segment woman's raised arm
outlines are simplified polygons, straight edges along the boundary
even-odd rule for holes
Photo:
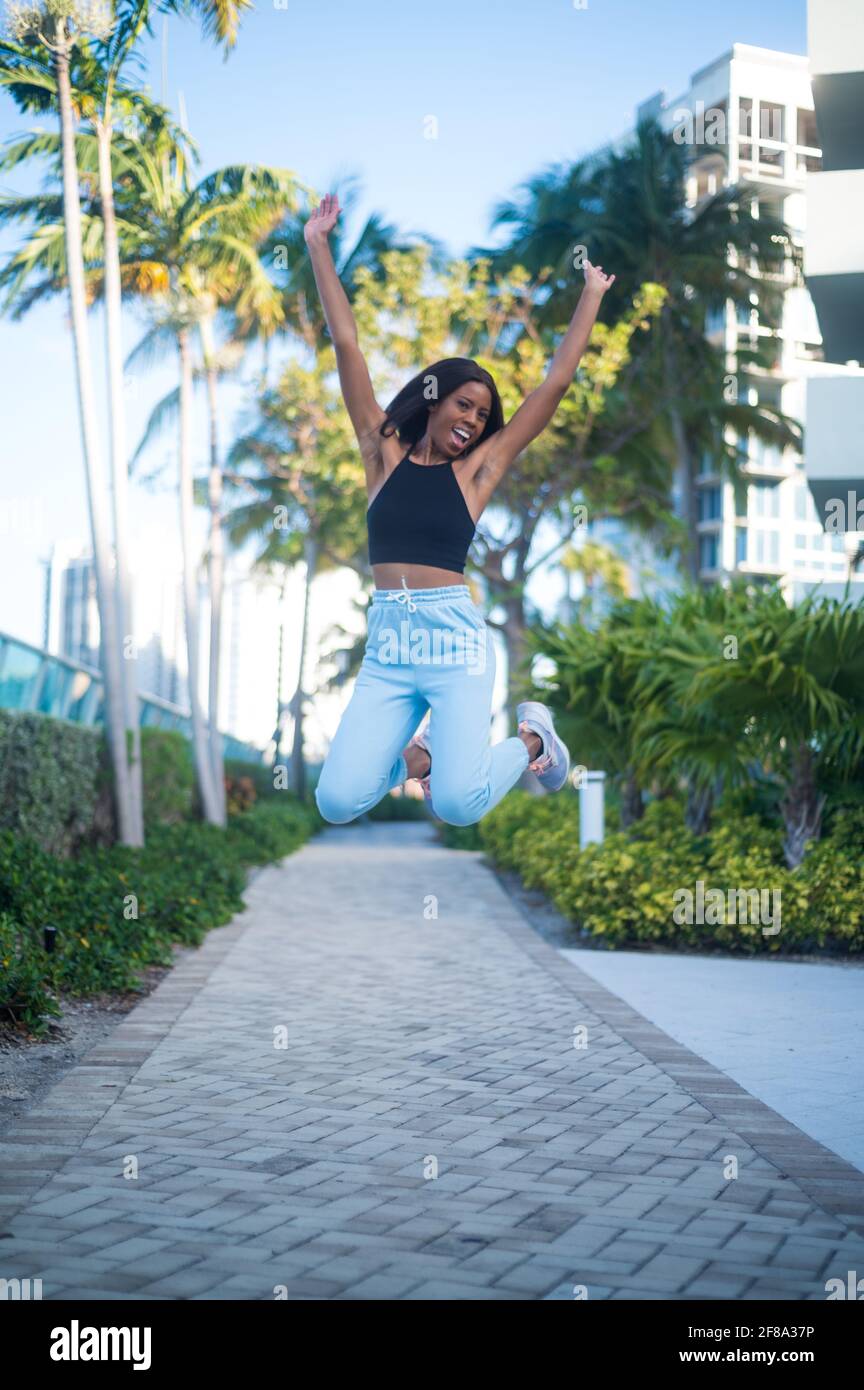
[[[596,267],[586,260],[583,265],[585,285],[567,331],[553,356],[544,381],[530,393],[508,423],[478,449],[487,451],[478,478],[478,486],[482,482],[482,496],[487,500],[514,460],[549,424],[572,381],[591,334],[603,296],[617,277],[604,275],[601,267]]]
[[[343,397],[359,442],[385,418],[385,413],[376,400],[365,359],[360,349],[355,319],[347,296],[338,276],[329,245],[328,237],[340,214],[336,195],[326,195],[305,224],[304,235],[309,252],[316,283],[336,356]]]

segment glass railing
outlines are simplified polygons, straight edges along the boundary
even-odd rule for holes
[[[36,712],[82,724],[95,725],[104,724],[104,691],[101,673],[95,668],[75,663],[0,632],[0,708]],[[155,695],[139,693],[140,725],[178,730],[191,740],[192,729],[190,712]],[[223,757],[260,763],[264,761],[264,751],[228,734],[222,734]]]

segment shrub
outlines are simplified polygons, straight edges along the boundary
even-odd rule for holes
[[[196,780],[191,745],[188,740],[180,731],[143,726],[141,734],[142,775],[145,835],[158,824],[174,824],[191,818],[195,806]]]
[[[248,776],[244,775],[236,777],[225,777],[225,783],[226,801],[228,814],[236,814],[250,809],[257,799],[257,793],[253,780]]]
[[[366,813],[371,820],[379,821],[428,820],[429,815],[425,798],[419,798],[391,791]]]
[[[0,828],[35,841],[48,852],[65,857],[92,837],[103,790],[102,767],[104,737],[102,730],[36,713],[0,710]],[[101,817],[100,832],[112,839],[110,805],[107,826]]]
[[[435,826],[439,839],[446,847],[460,850],[479,851],[483,849],[479,823],[463,826],[458,826],[435,820]]]
[[[647,942],[684,948],[721,949],[750,954],[821,950],[857,952],[864,948],[864,809],[848,808],[832,817],[832,835],[809,845],[801,865],[792,871],[784,864],[782,827],[765,825],[760,814],[737,814],[716,823],[708,835],[694,836],[685,828],[683,800],[669,797],[648,802],[644,816],[625,831],[607,832],[603,843],[578,849],[578,802],[573,798],[538,798],[517,790],[479,823],[479,839],[496,863],[518,870],[526,886],[540,887],[583,934],[615,946]],[[700,880],[706,895],[713,889],[723,893],[723,921],[675,921],[675,908],[682,888],[695,895]],[[757,891],[758,920],[738,921],[738,901],[732,894]],[[779,905],[779,932],[771,931],[774,906]]]
[[[49,973],[48,956],[33,930],[23,926],[6,912],[0,912],[0,1023],[22,1027],[37,1036],[47,1031],[46,1017],[59,1016],[60,1008],[46,981]]]
[[[248,779],[252,783],[257,801],[285,794],[284,790],[274,786],[274,774],[272,766],[264,763],[254,763],[239,759],[224,758],[224,767],[226,778],[233,780]]]
[[[317,811],[283,795],[283,799],[231,816],[226,829],[200,822],[155,826],[142,849],[123,846],[85,849],[74,861],[47,855],[35,842],[0,831],[0,912],[3,916],[3,958],[11,962],[0,974],[0,1015],[22,1020],[35,1034],[45,1030],[39,1019],[48,986],[76,996],[101,991],[136,991],[142,987],[140,971],[150,965],[170,965],[175,944],[198,946],[210,928],[223,924],[242,910],[246,866],[282,858],[300,846],[322,824]],[[47,923],[57,928],[56,947],[48,956],[42,948],[42,932]]]

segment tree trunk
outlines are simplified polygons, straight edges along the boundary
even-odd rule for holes
[[[622,829],[627,829],[644,815],[644,806],[643,795],[635,776],[631,771],[627,770],[622,778],[621,787],[622,796],[620,817]]]
[[[301,799],[305,798],[305,772],[303,736],[304,702],[305,698],[304,677],[306,652],[308,637],[308,619],[311,587],[314,579],[318,553],[317,543],[311,539],[307,539],[306,548],[306,572],[304,592],[304,608],[303,613],[297,689],[291,703],[294,716],[294,727],[291,760],[291,781],[294,792]]]
[[[219,705],[222,606],[224,582],[224,542],[221,513],[222,477],[218,454],[217,389],[214,338],[211,319],[205,314],[199,324],[207,390],[210,452],[208,482],[208,494],[210,514],[209,560],[210,614],[209,673],[209,738],[214,786],[224,823],[226,813],[225,780]]]
[[[113,193],[110,110],[104,122],[96,122],[100,193],[104,234],[104,256],[107,365],[115,544],[117,621],[121,647],[125,725],[131,740],[129,767],[136,844],[144,845],[143,797],[139,693],[137,677],[137,651],[134,646],[128,535],[128,471],[126,459],[125,409],[123,371],[120,263]]]
[[[177,333],[180,359],[180,418],[179,485],[189,694],[193,739],[193,749],[202,806],[206,820],[213,824],[224,825],[221,807],[213,786],[213,772],[199,692],[197,571],[192,552],[193,487],[190,446],[190,411],[192,395],[192,368],[187,329],[183,328]]]
[[[503,606],[506,613],[503,632],[507,663],[506,711],[509,724],[515,729],[517,718],[517,705],[525,696],[525,682],[524,667],[527,655],[524,607],[521,591],[511,590],[498,600]],[[533,773],[526,771],[521,774],[516,786],[534,795],[545,795],[546,791]]]
[[[277,714],[274,737],[275,746],[274,751],[274,767],[278,767],[280,762],[281,746],[285,709],[283,691],[283,673],[285,646],[285,623],[284,616],[285,600],[288,578],[288,567],[283,571],[283,580],[280,592],[279,611],[279,630],[277,676]]]
[[[693,835],[706,835],[710,829],[715,792],[713,786],[702,787],[692,781],[688,780],[685,816],[685,824]]]
[[[114,774],[119,835],[122,843],[132,846],[139,844],[125,734],[124,685],[113,576],[110,565],[110,542],[106,515],[105,492],[106,484],[99,449],[92,368],[87,320],[78,175],[75,152],[74,125],[69,68],[69,45],[65,35],[65,22],[58,19],[55,55],[62,152],[64,227],[79,410],[100,621],[100,659],[105,692],[105,718]]]
[[[503,601],[506,613],[503,634],[507,658],[507,685],[506,698],[508,718],[515,723],[517,705],[525,696],[525,665],[527,656],[526,633],[523,604],[520,596],[507,596]]]
[[[802,861],[809,840],[818,840],[821,835],[822,815],[826,799],[825,795],[817,792],[812,751],[807,741],[802,741],[795,748],[792,755],[791,775],[780,803],[780,809],[785,829],[784,854],[788,868],[796,868]]]

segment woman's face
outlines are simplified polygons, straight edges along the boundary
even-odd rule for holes
[[[440,450],[451,457],[456,457],[467,448],[475,446],[485,428],[491,411],[492,397],[488,387],[478,381],[470,381],[463,384],[430,409],[429,428],[433,441]]]

